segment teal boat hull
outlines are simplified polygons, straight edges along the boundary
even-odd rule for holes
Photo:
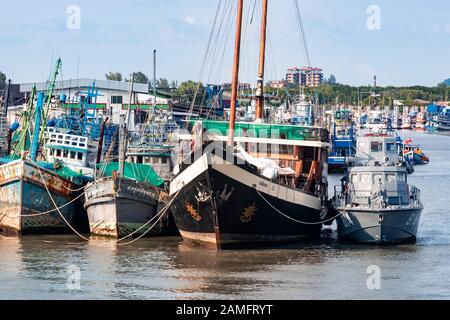
[[[88,231],[87,217],[79,201],[74,201],[77,195],[70,190],[76,186],[52,172],[44,169],[40,169],[32,163],[25,161],[16,161],[0,167],[0,233],[7,236],[17,236],[31,234],[57,234],[73,232],[67,223],[80,232]],[[46,181],[46,185],[42,183],[41,174]],[[55,210],[55,204],[60,210]]]

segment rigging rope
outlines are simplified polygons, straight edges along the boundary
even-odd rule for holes
[[[222,0],[219,0],[217,7],[215,16],[212,29],[209,37],[207,47],[204,56],[201,68],[200,70],[199,79],[193,101],[192,102],[189,114],[186,125],[186,127],[188,123],[191,118],[192,113],[195,105],[195,101],[197,96],[200,89],[200,82],[203,76],[204,70],[206,68],[206,64],[210,49],[217,22],[219,15],[220,9],[222,5]]]
[[[296,16],[298,24],[298,27],[302,45],[303,45],[303,48],[308,67],[311,67],[311,63],[309,51],[306,40],[302,19],[300,8],[298,1],[299,0],[293,0],[295,9]]]

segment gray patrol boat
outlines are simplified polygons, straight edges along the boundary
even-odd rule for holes
[[[395,137],[382,134],[369,134],[357,138],[357,152],[346,175],[342,180],[341,186],[336,186],[333,202],[333,208],[339,216],[337,220],[339,238],[344,240],[361,243],[378,244],[415,243],[421,214],[423,209],[420,197],[420,190],[408,184],[407,179],[407,170],[401,155],[398,151]]]

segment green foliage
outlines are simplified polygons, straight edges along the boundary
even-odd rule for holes
[[[373,98],[369,95],[373,91],[373,87],[366,86],[356,87],[340,84],[331,85],[327,83],[315,88],[307,88],[306,92],[309,97],[313,97],[317,96],[320,104],[332,104],[339,103],[353,105],[357,105],[359,100],[363,106],[373,104]],[[408,105],[414,104],[414,100],[437,101],[447,101],[448,97],[448,87],[441,86],[431,87],[420,86],[404,87],[396,87],[390,86],[388,87],[377,87],[377,91],[380,95],[379,104],[388,105],[392,105],[394,100],[403,100]],[[288,88],[288,92],[292,95],[298,94],[298,87]]]
[[[0,88],[2,88],[6,86],[6,75],[0,71]]]
[[[110,72],[105,75],[105,76],[107,80],[114,81],[123,81],[123,77],[121,73],[117,72]]]
[[[203,84],[201,82],[200,84],[196,82],[190,80],[188,81],[182,82],[175,91],[174,95],[179,101],[189,103],[194,99],[195,94],[197,90],[197,88],[199,88],[195,104],[201,104],[204,100],[205,88]]]
[[[168,80],[164,78],[159,78],[161,79],[157,80],[157,88],[165,89],[169,89],[170,87],[169,82]]]
[[[144,84],[148,84],[150,83],[149,79],[144,73],[140,72],[135,72],[134,75],[134,83]],[[129,82],[128,78],[126,81]]]

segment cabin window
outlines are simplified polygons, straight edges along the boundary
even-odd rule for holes
[[[395,144],[393,143],[387,143],[386,146],[387,151],[395,151]]]
[[[369,174],[361,174],[360,177],[360,181],[363,183],[370,183],[371,181],[371,175]]]
[[[378,182],[383,181],[383,175],[381,174],[374,174],[374,183],[380,183]]]
[[[56,151],[56,157],[61,157],[61,151],[62,150],[58,149]]]
[[[389,205],[400,205],[400,197],[389,197],[388,200]]]
[[[398,176],[398,182],[406,182],[406,174],[404,173],[399,173]]]
[[[381,152],[383,151],[383,147],[382,142],[372,142],[371,145],[371,152]]]
[[[168,161],[167,158],[162,158],[162,164],[167,164]]]
[[[111,104],[123,104],[123,96],[111,96]]]
[[[397,180],[397,178],[396,174],[387,174],[386,177],[386,181],[392,183],[392,182],[396,182]]]
[[[354,174],[353,175],[352,173],[351,178],[352,183],[357,183],[358,181],[358,175]]]
[[[63,156],[64,158],[68,158],[69,156],[69,151],[65,150],[63,152]]]
[[[72,151],[70,153],[70,159],[76,159],[76,152]]]
[[[81,160],[79,161],[83,160],[83,154],[80,152],[78,152],[77,155],[78,160]]]
[[[50,155],[53,156],[54,154],[54,149],[50,149]]]

